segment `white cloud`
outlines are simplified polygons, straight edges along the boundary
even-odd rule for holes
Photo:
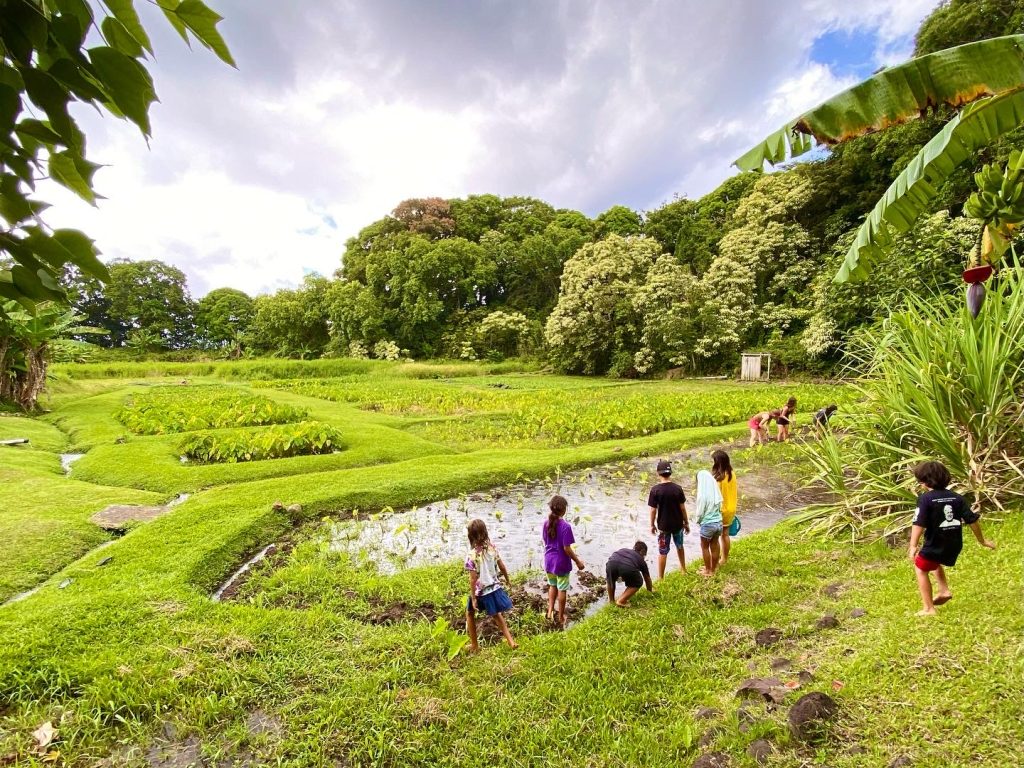
[[[594,215],[615,203],[648,209],[678,194],[701,195],[732,173],[730,161],[785,120],[851,83],[808,58],[813,39],[829,29],[873,29],[876,61],[897,55],[934,1],[760,0],[597,2],[433,3],[399,0],[303,4],[283,15],[273,0],[221,0],[222,29],[240,65],[235,72],[201,50],[188,52],[159,16],[147,16],[159,57],[152,67],[161,102],[153,108],[154,135],[150,150],[130,125],[84,115],[92,159],[108,164],[95,178],[106,199],[94,210],[63,193],[52,195],[51,224],[81,227],[95,237],[106,258],[158,258],[185,269],[196,296],[226,284],[254,293],[297,283],[310,268],[328,274],[339,266],[345,240],[408,197],[481,193],[531,195]]]

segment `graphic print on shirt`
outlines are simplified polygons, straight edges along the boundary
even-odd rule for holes
[[[954,518],[954,511],[952,505],[946,504],[942,509],[945,520],[939,524],[939,528],[944,528],[961,527],[961,520]]]

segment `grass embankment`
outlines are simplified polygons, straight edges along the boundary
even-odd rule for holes
[[[1020,637],[1024,627],[1019,606],[1021,517],[986,527],[1001,548],[992,554],[969,543],[952,577],[956,597],[932,622],[916,619],[917,594],[904,552],[807,539],[787,525],[736,542],[733,560],[715,580],[671,574],[654,597],[641,594],[628,612],[607,608],[563,634],[529,635],[527,621],[515,627],[523,646],[517,653],[489,643],[478,656],[444,662],[445,644],[425,621],[371,626],[361,611],[378,608],[369,599],[434,603],[442,616],[458,614],[463,597],[450,589],[461,577],[447,565],[386,578],[358,571],[308,544],[291,553],[277,585],[300,584],[303,599],[287,608],[252,591],[245,603],[211,604],[207,594],[243,557],[291,530],[293,518],[270,507],[275,499],[303,504],[301,519],[421,503],[564,468],[730,440],[745,433],[740,424],[559,448],[507,448],[403,457],[403,461],[237,483],[199,493],[164,517],[133,530],[100,553],[87,555],[58,575],[73,582],[62,590],[48,585],[33,597],[0,610],[0,753],[17,753],[30,763],[31,731],[49,719],[61,730],[54,747],[69,766],[155,764],[168,754],[182,763],[320,765],[685,765],[712,748],[730,753],[733,767],[754,765],[744,750],[757,737],[776,745],[772,765],[884,766],[902,754],[921,764],[1004,767],[1022,763]],[[792,666],[777,675],[789,682],[802,670],[814,674],[792,697],[814,689],[832,693],[841,707],[831,738],[813,751],[795,749],[784,728],[785,707],[754,706],[740,716],[735,691],[747,676],[769,674],[772,660],[785,657]],[[52,418],[95,449],[125,431],[110,419],[124,393],[62,400]],[[325,406],[353,433],[376,425],[379,443],[410,437],[398,418],[331,403]],[[782,630],[781,642],[767,649],[754,645],[754,633],[768,626]],[[826,612],[839,618],[839,627],[820,631],[815,625]],[[33,468],[3,464],[12,477],[27,477]],[[709,722],[694,717],[704,705],[721,711]],[[275,585],[273,573],[262,580],[269,598]],[[721,728],[702,748],[701,736],[716,726]],[[0,509],[14,499],[0,487]],[[139,447],[154,439],[132,438],[125,445]]]

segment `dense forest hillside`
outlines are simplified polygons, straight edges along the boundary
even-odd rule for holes
[[[594,218],[535,199],[482,194],[460,199],[425,198],[401,201],[390,215],[368,225],[346,243],[334,276],[309,276],[300,287],[253,299],[233,288],[220,288],[195,302],[179,269],[155,261],[113,262],[110,281],[104,286],[71,270],[65,278],[84,323],[104,332],[77,337],[92,344],[62,347],[62,355],[88,356],[93,346],[128,348],[138,353],[197,350],[219,355],[271,354],[290,357],[349,356],[496,359],[522,355],[542,357],[563,372],[633,376],[654,375],[672,367],[702,373],[733,370],[743,349],[765,350],[790,371],[825,372],[840,363],[850,336],[896,306],[907,292],[947,291],[957,283],[965,255],[979,235],[978,226],[959,217],[978,165],[1003,159],[1022,142],[1019,130],[978,155],[975,168],[963,167],[941,189],[931,213],[899,241],[869,284],[837,285],[830,282],[855,229],[876,200],[949,115],[940,111],[885,132],[846,142],[824,156],[769,174],[741,173],[698,200],[676,199],[648,212],[615,206]],[[1024,3],[1019,0],[953,0],[938,7],[919,27],[915,56],[979,39],[1024,31]]]

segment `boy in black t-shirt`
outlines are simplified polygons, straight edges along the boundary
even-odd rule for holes
[[[664,460],[658,462],[656,470],[661,480],[651,489],[648,500],[652,534],[658,534],[659,568],[659,579],[663,579],[671,544],[675,544],[682,572],[686,572],[685,554],[683,548],[684,533],[689,533],[690,527],[685,508],[686,497],[681,487],[671,480],[672,468],[671,462]]]
[[[952,597],[943,566],[954,566],[962,547],[962,530],[964,522],[969,525],[979,543],[986,548],[994,549],[995,545],[983,537],[977,513],[970,510],[964,499],[954,492],[946,490],[952,478],[944,465],[936,461],[920,463],[914,470],[915,478],[929,490],[919,496],[917,502],[917,511],[913,524],[908,553],[909,558],[914,564],[923,607],[918,616],[936,615],[935,606],[948,602]],[[933,597],[930,576],[935,571],[938,593]],[[917,547],[923,533],[924,542],[919,552]]]
[[[637,540],[632,549],[620,549],[613,553],[609,558],[606,565],[606,578],[608,597],[609,601],[620,607],[626,607],[630,599],[642,586],[646,585],[647,590],[653,593],[653,585],[645,558],[648,550],[646,543]],[[616,600],[616,582],[621,579],[624,583],[626,588],[621,596]]]

